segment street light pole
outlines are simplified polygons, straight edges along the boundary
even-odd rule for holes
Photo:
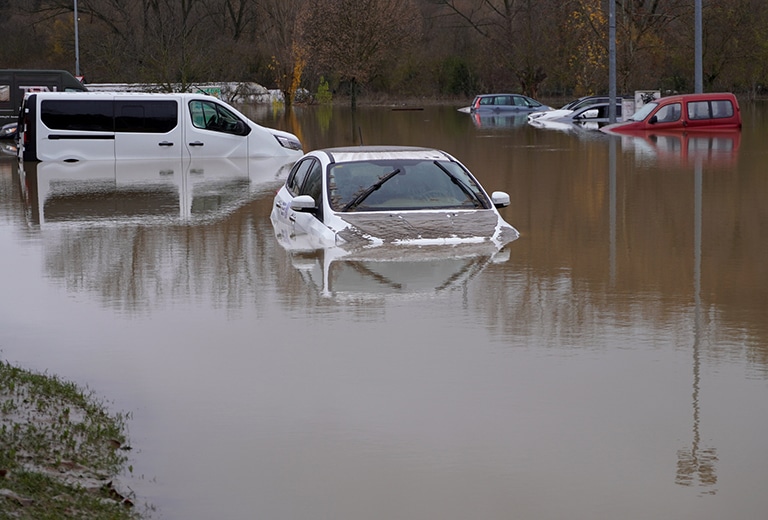
[[[78,13],[77,0],[74,0],[74,27],[75,49],[75,76],[79,77],[80,75],[79,43],[78,20]]]
[[[615,123],[617,119],[616,112],[616,100],[617,96],[616,87],[616,32],[615,9],[615,4],[614,0],[610,0],[609,3],[609,123]]]
[[[703,93],[703,67],[702,54],[703,40],[702,35],[703,31],[702,24],[702,0],[695,0],[695,93]]]

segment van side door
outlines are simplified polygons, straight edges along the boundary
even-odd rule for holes
[[[180,117],[181,108],[179,100],[171,97],[162,99],[150,99],[134,96],[121,96],[117,95],[114,102],[115,132],[115,159],[125,159],[182,158],[186,152],[183,139],[183,130]]]
[[[248,157],[248,135],[251,131],[251,127],[236,114],[225,106],[212,99],[191,99],[183,109],[186,129],[185,143],[188,153],[192,158],[213,157],[223,157],[227,158]]]

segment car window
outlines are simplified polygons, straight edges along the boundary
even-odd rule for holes
[[[299,194],[302,195],[310,195],[318,204],[321,202],[322,188],[322,168],[320,163],[313,159],[310,163],[309,173],[308,173],[304,182],[300,189]]]
[[[693,102],[688,102],[688,118],[693,120],[698,119],[707,119],[711,117],[710,115],[709,104],[707,101],[697,101]]]
[[[734,114],[733,103],[729,100],[717,100],[711,102],[712,118],[725,118],[732,117]]]
[[[672,103],[667,105],[666,105],[659,108],[655,115],[658,123],[673,122],[679,120],[681,115],[681,103]]]
[[[176,100],[128,100],[124,101],[115,101],[114,111],[115,115],[115,132],[166,133],[172,130],[177,126],[178,116],[178,104]]]
[[[479,104],[482,106],[494,105],[495,103],[496,97],[494,96],[486,96],[488,97],[484,97],[480,98],[480,100]]]
[[[286,188],[292,196],[298,196],[305,179],[314,161],[310,157],[295,164],[290,173],[286,182]]]
[[[310,163],[306,177],[299,191],[299,195],[310,195],[315,201],[315,209],[314,216],[322,221],[323,217],[322,188],[322,167],[319,161],[315,160],[305,161]]]
[[[250,131],[250,127],[243,122],[239,117],[225,107],[210,101],[194,100],[189,102],[189,107],[192,123],[197,128],[218,132],[227,133],[237,135],[247,135]]]

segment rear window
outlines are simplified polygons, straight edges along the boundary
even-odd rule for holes
[[[78,130],[110,132],[114,130],[113,102],[108,100],[43,100],[41,104],[41,120],[48,128],[56,130]]]

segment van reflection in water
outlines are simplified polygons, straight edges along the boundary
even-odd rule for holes
[[[258,193],[275,182],[284,179],[292,164],[284,158],[244,159],[239,160],[227,159],[127,161],[41,162],[24,162],[19,165],[19,177],[30,225],[39,226],[68,223],[145,223],[158,222],[191,223],[223,217],[248,202]]]
[[[670,166],[691,166],[698,163],[713,166],[732,166],[737,162],[741,139],[741,132],[735,131],[688,132],[662,131],[647,131],[621,136],[622,149],[627,153],[633,154],[638,160],[649,159]]]

